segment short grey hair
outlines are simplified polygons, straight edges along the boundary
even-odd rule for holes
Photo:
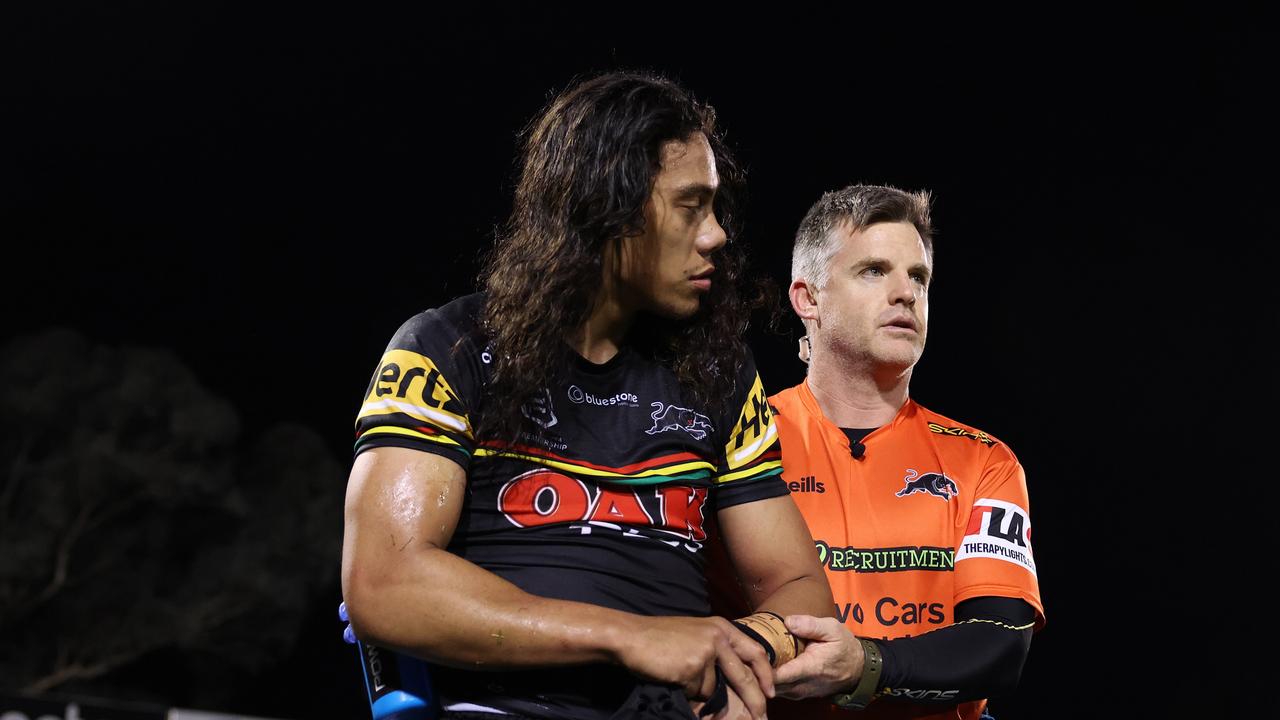
[[[928,191],[909,192],[888,186],[866,185],[852,185],[843,189],[825,193],[809,210],[798,228],[793,249],[791,281],[804,278],[817,289],[824,287],[829,279],[830,262],[840,247],[834,240],[834,230],[842,224],[849,224],[853,231],[881,222],[910,222],[920,234],[927,252],[932,257],[933,250],[930,211],[931,197]]]

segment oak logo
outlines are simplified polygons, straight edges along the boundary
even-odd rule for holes
[[[497,494],[498,509],[512,524],[522,528],[580,522],[597,523],[603,526],[628,526],[639,529],[647,528],[685,540],[700,542],[706,539],[704,524],[704,507],[707,497],[707,488],[667,485],[656,487],[649,486],[635,491],[602,487],[552,471],[537,469],[522,474],[508,481]]]
[[[360,412],[360,418],[398,413],[448,429],[463,432],[469,428],[464,407],[437,366],[430,358],[415,352],[404,350],[392,350],[385,353]]]
[[[1031,543],[1031,526],[1028,511],[1013,503],[994,499],[984,498],[976,501],[970,515],[969,523],[956,555],[956,562],[974,558],[990,558],[1005,561],[1023,567],[1035,575],[1036,570]]]

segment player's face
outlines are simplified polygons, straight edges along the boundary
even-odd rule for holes
[[[928,291],[932,270],[932,261],[917,230],[908,222],[886,222],[874,224],[852,233],[844,224],[833,230],[840,245],[830,264],[828,282],[817,294],[818,327],[813,340],[844,359],[872,367],[905,371],[918,361],[925,346],[928,318]]]
[[[686,141],[668,141],[660,151],[660,169],[644,211],[645,229],[643,234],[622,240],[618,273],[621,300],[632,309],[645,310],[670,319],[688,317],[698,310],[701,296],[710,290],[714,266],[711,255],[725,244],[726,236],[714,213],[713,202],[719,182],[714,156],[705,135],[697,132]]]

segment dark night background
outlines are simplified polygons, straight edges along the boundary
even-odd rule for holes
[[[1271,383],[1258,347],[1275,309],[1252,298],[1268,285],[1277,223],[1273,200],[1275,25],[1170,8],[1121,15],[1110,9],[831,11],[726,14],[654,4],[586,13],[543,8],[446,10],[121,3],[106,7],[44,5],[1,22],[4,132],[0,141],[0,236],[3,240],[3,471],[17,478],[17,457],[53,457],[89,418],[82,399],[120,408],[111,378],[138,370],[127,423],[100,422],[96,437],[156,421],[150,399],[164,386],[170,409],[203,403],[164,468],[217,466],[221,474],[169,493],[152,490],[114,519],[140,524],[162,518],[166,528],[125,541],[129,558],[167,558],[147,578],[194,589],[147,600],[170,612],[171,633],[95,677],[72,678],[55,690],[273,717],[368,717],[355,659],[335,618],[340,507],[356,408],[388,337],[408,315],[472,290],[478,259],[508,208],[517,130],[577,74],[622,67],[662,71],[713,104],[749,176],[745,242],[757,270],[785,283],[794,226],[822,191],[861,181],[933,190],[938,239],[929,346],[911,391],[924,405],[1001,437],[1027,467],[1047,626],[1034,643],[1018,694],[992,702],[998,718],[1054,717],[1156,705],[1228,717],[1257,701],[1263,670],[1226,651],[1273,624],[1271,604],[1235,579],[1260,567],[1249,508],[1265,505],[1267,475],[1244,459],[1256,430],[1246,399]],[[44,634],[159,623],[131,601],[91,603],[144,580],[85,572],[80,584],[31,617]],[[59,476],[49,463],[46,476],[13,484],[14,519],[31,497],[47,536],[4,533],[4,554],[43,570],[63,519],[29,489]],[[780,335],[756,331],[751,339],[766,386],[775,392],[803,378],[794,353],[797,322]],[[43,651],[5,654],[0,690],[19,688]],[[227,590],[222,575],[239,575],[256,604],[204,602]],[[214,631],[191,627],[182,609],[203,602]],[[307,532],[321,535],[304,563],[289,556]],[[332,507],[315,505],[316,477],[331,483]],[[116,541],[85,535],[88,558]],[[210,417],[218,424],[218,442],[201,439]],[[220,554],[201,555],[204,537],[217,539]],[[69,570],[96,565],[75,555]]]

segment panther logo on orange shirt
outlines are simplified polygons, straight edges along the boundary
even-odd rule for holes
[[[954,481],[940,473],[927,473],[920,476],[915,469],[908,469],[907,474],[904,479],[905,487],[894,494],[898,497],[904,497],[919,492],[926,493],[943,499],[947,501],[958,494],[958,489]]]

